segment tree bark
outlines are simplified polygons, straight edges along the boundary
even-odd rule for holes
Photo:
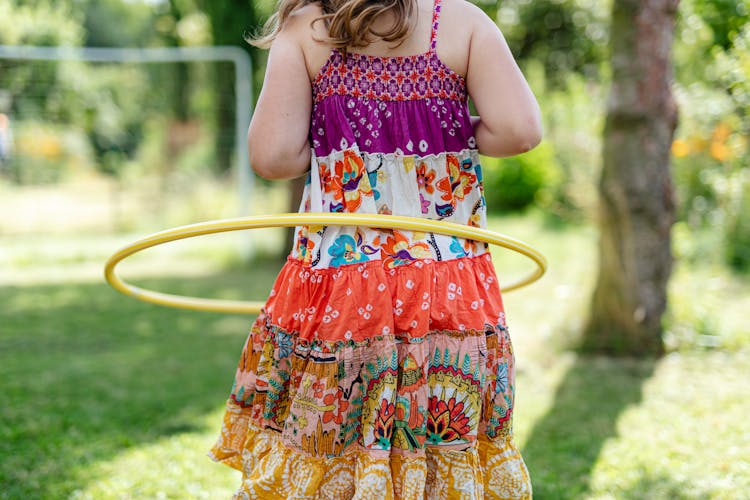
[[[677,111],[671,90],[671,51],[678,0],[614,0],[612,16],[611,41],[612,84],[604,133],[603,167],[599,184],[599,264],[598,275],[582,340],[582,350],[617,355],[663,354],[661,318],[666,308],[667,286],[673,263],[670,233],[675,217],[674,193],[670,173],[670,151],[677,120]]]
[[[184,62],[174,63],[173,74],[173,88],[170,97],[172,105],[172,111],[174,116],[178,122],[186,122],[189,120],[190,100],[189,92],[190,74],[188,63]],[[169,0],[170,14],[174,20],[175,24],[175,30],[166,36],[166,40],[170,47],[180,47],[181,45],[179,37],[177,33],[177,27],[184,16],[176,0]]]
[[[254,65],[258,63],[256,58],[258,51],[244,40],[244,32],[254,30],[259,24],[259,18],[254,2],[246,0],[203,0],[201,3],[210,20],[214,45],[233,45],[238,46],[250,53]],[[245,110],[235,110],[234,70],[229,63],[217,63],[215,75],[216,113],[216,139],[217,171],[224,172],[230,170],[234,149],[235,112],[245,112]]]

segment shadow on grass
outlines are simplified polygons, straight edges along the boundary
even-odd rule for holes
[[[0,458],[0,498],[64,498],[93,479],[90,465],[108,459],[126,449],[170,435],[203,430],[206,415],[222,407],[230,390],[234,372],[252,317],[193,312],[154,306],[123,296],[102,283],[0,288]],[[279,267],[265,266],[244,272],[197,278],[139,280],[141,286],[177,293],[213,297],[265,299]],[[195,453],[204,454],[211,443]]]
[[[606,440],[616,435],[618,417],[628,406],[640,403],[642,396],[642,385],[653,373],[656,360],[615,359],[579,356],[566,374],[558,389],[551,409],[535,425],[522,451],[531,475],[535,499],[564,499],[581,498],[589,489],[590,475]]]

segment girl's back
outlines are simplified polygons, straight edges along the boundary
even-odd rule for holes
[[[478,152],[488,156],[509,156],[529,150],[541,139],[540,110],[498,27],[479,8],[464,0],[444,0],[439,4],[440,15],[434,51],[445,66],[465,79],[467,95],[471,97],[478,114],[473,121]],[[311,85],[331,55],[332,47],[326,40],[326,28],[322,22],[313,23],[322,13],[320,3],[314,2],[294,10],[274,39],[269,56],[265,82],[254,114],[249,133],[251,164],[258,174],[269,179],[293,178],[304,174],[310,167],[310,145],[309,141],[311,109],[313,104]],[[432,0],[414,0],[418,9],[413,30],[398,47],[392,48],[394,44],[377,38],[364,48],[350,47],[350,52],[385,57],[401,57],[424,53],[428,50],[433,29],[432,17],[435,5]],[[393,21],[385,15],[372,26],[377,31],[390,27]],[[352,0],[344,3],[366,3],[368,0]]]
[[[532,492],[527,470],[513,441],[511,421],[514,395],[514,359],[498,281],[485,245],[431,233],[330,226],[297,228],[294,247],[246,341],[227,406],[222,434],[209,456],[244,471],[238,498],[528,498]],[[293,12],[273,42],[264,86],[248,138],[255,170],[270,177],[292,177],[308,171],[301,211],[384,213],[445,220],[483,227],[486,222],[479,150],[517,152],[534,145],[534,107],[488,94],[489,80],[475,65],[489,60],[486,73],[496,76],[495,88],[521,100],[528,90],[511,59],[503,75],[486,50],[506,49],[499,32],[482,28],[487,18],[475,7],[458,0],[419,1],[415,27],[398,50],[386,50],[381,41],[345,52],[325,44],[310,22],[322,13],[313,3]],[[471,93],[481,117],[470,117],[467,101]],[[374,29],[388,30],[389,19],[377,20]],[[509,116],[526,117],[531,125],[516,124]],[[444,21],[461,18],[468,30]],[[357,4],[365,0],[341,0],[345,4]]]

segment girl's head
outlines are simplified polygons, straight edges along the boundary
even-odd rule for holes
[[[358,47],[366,46],[370,41],[370,34],[389,42],[397,42],[397,46],[403,42],[409,32],[415,14],[416,0],[280,0],[276,11],[267,21],[258,37],[248,39],[249,44],[262,48],[268,48],[292,12],[298,8],[315,1],[319,1],[322,7],[323,15],[313,20],[312,24],[322,20],[326,27],[329,39],[327,41],[337,48],[345,50],[347,46]],[[391,28],[384,32],[377,32],[371,27],[378,17],[386,13],[391,14],[394,20]]]

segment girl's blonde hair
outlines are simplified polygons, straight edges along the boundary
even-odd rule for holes
[[[323,14],[312,21],[311,26],[322,19],[328,31],[328,42],[337,48],[346,50],[346,46],[361,47],[370,44],[370,34],[389,42],[398,42],[396,46],[402,44],[409,31],[415,11],[416,0],[279,0],[277,11],[265,23],[259,35],[255,37],[247,36],[246,39],[251,45],[262,48],[268,48],[291,14],[298,8],[315,1],[319,1],[322,6]],[[379,16],[389,11],[393,13],[396,21],[389,31],[381,33],[372,29],[372,25]]]

